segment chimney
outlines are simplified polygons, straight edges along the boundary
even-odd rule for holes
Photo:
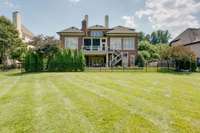
[[[87,25],[85,20],[83,20],[82,23],[82,30],[85,34],[86,36],[87,34]]]
[[[108,28],[109,28],[109,16],[107,14],[105,17],[105,27]]]
[[[21,16],[19,11],[15,11],[14,13],[13,11],[13,23],[16,27],[17,31],[18,30],[20,38],[21,36],[22,38],[22,27]]]
[[[84,20],[82,22],[82,30],[85,34],[86,35],[87,35],[88,29],[88,15],[85,15]]]
[[[86,23],[86,27],[88,28],[88,23],[89,19],[88,15],[85,15],[84,21],[85,19]]]

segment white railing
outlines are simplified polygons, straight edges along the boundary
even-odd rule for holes
[[[105,46],[104,48],[100,46],[85,46],[82,48],[86,51],[106,51],[106,50]]]

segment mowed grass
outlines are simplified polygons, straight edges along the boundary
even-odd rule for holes
[[[158,133],[200,133],[200,74],[178,74],[156,73],[121,72],[94,72],[72,73],[45,73],[27,74],[19,75],[16,70],[9,72],[0,72],[0,133]]]

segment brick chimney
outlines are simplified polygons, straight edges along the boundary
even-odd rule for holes
[[[85,15],[84,21],[85,19],[86,23],[87,29],[88,27],[88,23],[89,19],[88,15]]]
[[[109,28],[109,16],[107,14],[105,17],[105,27],[108,28]]]
[[[22,25],[21,16],[19,11],[15,11],[14,13],[13,11],[13,23],[16,27],[17,31],[18,30],[20,38],[21,36],[22,38]]]
[[[85,15],[85,17],[83,21],[82,22],[82,30],[85,34],[86,35],[87,35],[88,29],[88,15]]]

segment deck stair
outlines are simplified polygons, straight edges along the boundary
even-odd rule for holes
[[[120,51],[118,50],[114,50],[112,56],[112,58],[110,62],[111,67],[113,67],[117,65],[121,60],[122,62],[122,55]]]

